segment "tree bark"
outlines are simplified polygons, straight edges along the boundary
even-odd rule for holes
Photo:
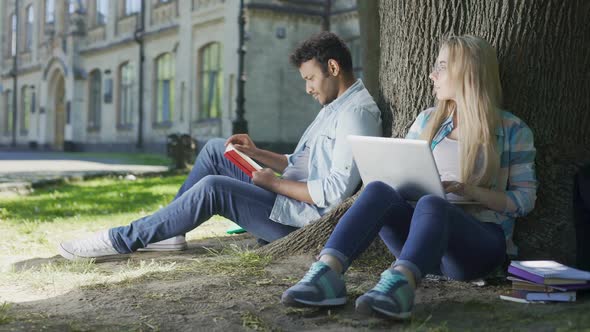
[[[380,71],[381,107],[390,109],[395,120],[391,126],[393,136],[403,136],[419,112],[434,104],[428,75],[437,53],[441,37],[448,33],[478,35],[489,41],[497,50],[504,96],[504,108],[523,119],[533,130],[538,151],[536,163],[538,179],[540,183],[536,207],[532,214],[517,222],[515,238],[520,248],[520,258],[552,258],[572,264],[574,257],[575,240],[571,211],[573,174],[582,163],[590,162],[590,112],[590,75],[590,29],[586,21],[590,14],[590,2],[581,0],[555,1],[549,0],[533,1],[513,0],[491,1],[384,1],[380,2],[381,44],[381,67]]]
[[[308,253],[317,254],[323,247],[334,227],[340,218],[352,204],[359,193],[349,198],[331,212],[323,216],[318,221],[304,227],[290,234],[286,237],[271,243],[258,249],[258,253],[264,255],[269,255],[276,258],[282,256]]]
[[[503,108],[522,118],[534,132],[537,149],[537,176],[540,183],[536,207],[532,214],[517,222],[515,238],[520,248],[521,258],[550,258],[572,263],[574,259],[575,240],[571,209],[573,175],[582,163],[590,163],[590,26],[586,22],[590,14],[590,2],[582,0],[505,0],[491,1],[469,0],[425,1],[399,0],[380,0],[378,10],[380,42],[377,47],[369,45],[365,53],[378,50],[379,91],[376,98],[382,111],[387,135],[402,138],[419,112],[433,105],[432,88],[428,75],[437,54],[441,38],[447,34],[473,34],[488,40],[497,50],[504,96]],[[286,238],[264,248],[262,252],[279,255],[298,252],[315,252],[322,246],[334,225],[353,200],[349,199],[340,207],[317,222],[294,233]]]

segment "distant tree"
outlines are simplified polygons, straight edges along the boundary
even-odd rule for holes
[[[570,264],[574,258],[575,239],[571,208],[573,175],[581,164],[590,162],[590,27],[587,23],[590,13],[590,0],[505,0],[491,1],[473,0],[423,1],[401,0],[382,0],[378,1],[359,1],[362,35],[363,40],[370,40],[376,33],[381,43],[367,43],[365,53],[370,57],[378,54],[378,61],[367,61],[368,72],[378,72],[378,77],[368,75],[366,79],[382,110],[386,135],[402,138],[419,112],[433,105],[432,88],[428,75],[437,54],[440,40],[445,34],[473,34],[484,38],[497,48],[504,96],[503,107],[523,119],[533,129],[537,151],[537,174],[540,184],[536,208],[532,214],[517,222],[515,238],[522,258],[553,258]],[[352,203],[354,199],[349,199],[338,208],[314,223],[277,242],[263,248],[262,252],[278,255],[316,251],[322,247],[335,223]]]

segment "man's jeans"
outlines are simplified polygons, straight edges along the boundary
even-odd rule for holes
[[[458,207],[439,197],[431,195],[422,197],[414,208],[391,187],[381,182],[372,182],[366,186],[365,190],[338,223],[320,255],[329,254],[338,258],[346,271],[352,261],[368,247],[378,234],[397,259],[394,265],[401,265],[411,270],[418,282],[422,275],[429,273],[440,273],[457,280],[471,280],[487,275],[504,262],[506,246],[505,237],[500,225],[481,222]]]
[[[168,205],[153,214],[134,221],[130,225],[110,229],[109,234],[114,247],[119,253],[129,253],[153,243],[183,234],[195,228],[213,216],[217,214],[232,220],[257,237],[270,242],[285,236],[298,228],[277,223],[269,219],[276,198],[276,194],[252,184],[251,179],[238,168],[223,156],[225,148],[223,139],[212,139],[205,146],[199,154],[191,172],[177,194],[176,198]]]
[[[581,269],[590,271],[590,165],[587,165],[579,171],[579,173],[575,176],[573,205],[574,211],[576,234],[577,248],[577,267]]]

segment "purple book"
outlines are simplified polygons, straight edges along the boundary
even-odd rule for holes
[[[546,281],[544,277],[540,276],[524,270],[518,268],[514,266],[510,265],[508,269],[509,273],[519,277],[533,282],[538,284],[545,285],[549,285],[554,284],[564,289],[568,290],[589,289],[590,285],[587,281],[577,280],[571,280],[572,282],[571,284],[565,283],[551,283],[551,280]]]

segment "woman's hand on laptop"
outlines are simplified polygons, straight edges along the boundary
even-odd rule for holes
[[[498,212],[502,212],[506,210],[507,204],[514,204],[511,199],[508,198],[505,192],[492,190],[485,188],[454,181],[442,181],[443,187],[446,193],[451,193],[462,196],[467,199],[473,200],[482,204],[488,208]],[[508,205],[509,209],[514,207],[512,205]]]
[[[466,185],[463,183],[456,181],[442,181],[442,183],[445,193],[452,193],[461,196],[466,196]]]

